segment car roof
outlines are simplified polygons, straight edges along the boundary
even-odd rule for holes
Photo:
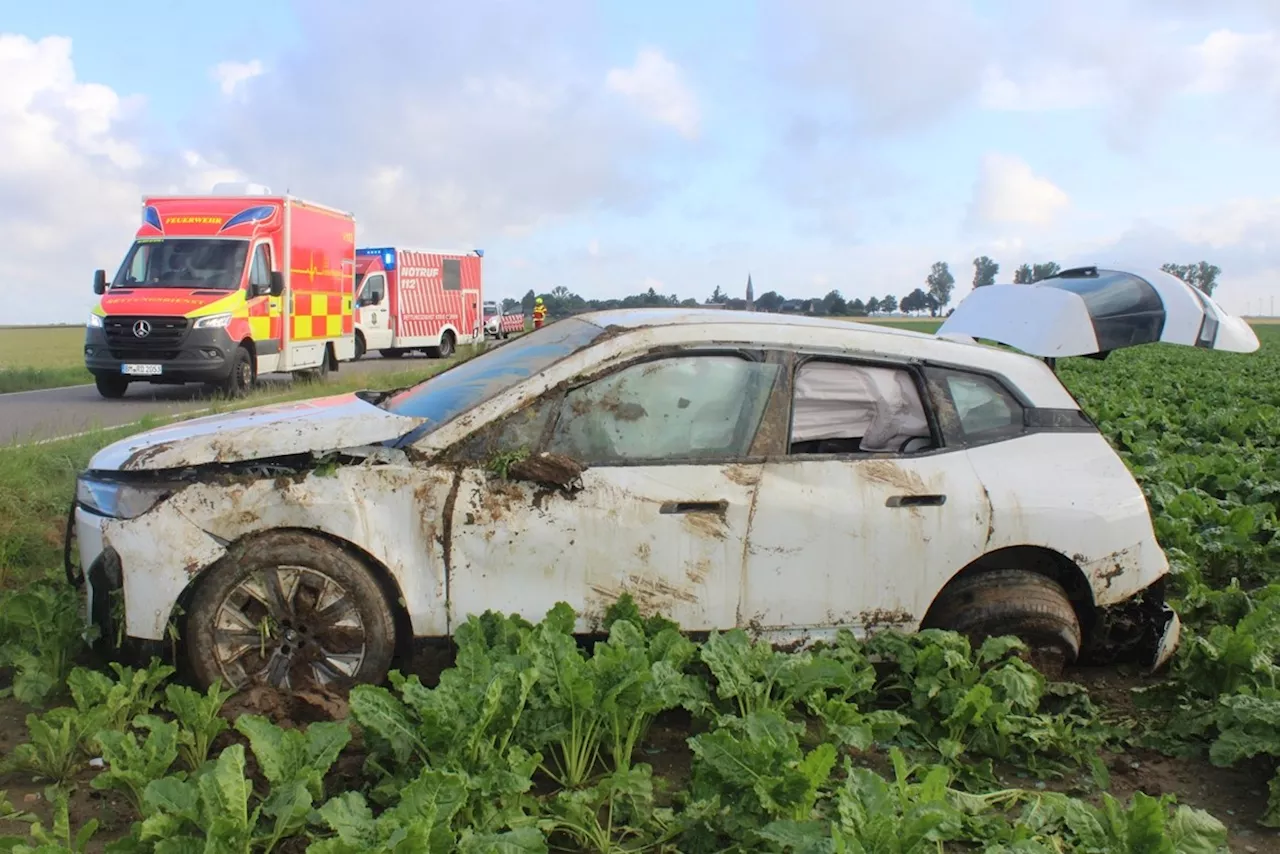
[[[724,328],[726,338],[755,341],[763,346],[799,346],[806,349],[856,351],[873,355],[926,360],[1001,374],[1037,406],[1072,408],[1079,406],[1042,360],[1013,350],[999,348],[970,340],[948,340],[932,334],[849,319],[723,309],[660,307],[656,308],[610,309],[579,314],[576,318],[598,326],[642,334],[652,330],[652,340],[674,345],[717,338],[716,327]]]

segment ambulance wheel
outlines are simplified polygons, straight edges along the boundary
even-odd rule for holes
[[[110,376],[95,376],[95,384],[99,393],[103,398],[112,399],[119,399],[125,397],[130,381],[122,377]]]
[[[394,349],[380,349],[379,352],[383,358],[401,358],[404,354],[404,350]]]
[[[366,344],[364,337],[361,333],[357,332],[355,336],[355,347],[352,361],[357,361],[361,359],[367,351]]]
[[[228,398],[238,398],[247,394],[252,386],[254,378],[254,369],[252,356],[246,348],[240,346],[233,357],[233,363],[231,371],[227,379],[221,384],[221,389]]]
[[[448,358],[454,354],[455,348],[455,339],[454,334],[450,331],[445,331],[441,337],[439,346],[428,350],[434,358]]]

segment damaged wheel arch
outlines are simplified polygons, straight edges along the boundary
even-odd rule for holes
[[[204,688],[216,677],[228,682],[211,654],[215,616],[237,585],[243,586],[250,576],[268,569],[310,571],[323,587],[325,577],[343,588],[343,595],[352,597],[356,612],[361,612],[361,629],[369,635],[364,663],[360,664],[358,682],[380,682],[393,663],[413,651],[413,631],[401,590],[390,570],[372,555],[347,540],[316,529],[276,528],[250,533],[228,544],[225,554],[206,567],[192,573],[191,581],[176,601],[170,620],[179,628],[181,669]]]

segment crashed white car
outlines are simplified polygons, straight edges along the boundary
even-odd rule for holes
[[[356,393],[202,418],[132,436],[99,452],[78,481],[74,521],[81,563],[66,570],[88,592],[90,616],[111,642],[123,614],[123,637],[159,648],[173,620],[193,679],[241,688],[259,679],[291,691],[380,680],[415,639],[446,638],[469,616],[491,609],[536,621],[559,600],[573,605],[587,634],[622,592],[692,632],[738,627],[780,643],[820,639],[840,629],[948,627],[971,635],[1012,634],[1066,661],[1131,656],[1158,668],[1176,647],[1180,622],[1163,601],[1168,562],[1155,538],[1144,495],[1118,456],[1043,360],[963,338],[1004,341],[1038,357],[1096,354],[1157,341],[1248,352],[1259,345],[1249,327],[1173,277],[1086,268],[1035,284],[977,289],[934,336],[836,319],[676,308],[605,311],[561,320],[397,393]]]

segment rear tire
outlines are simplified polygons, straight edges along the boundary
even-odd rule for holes
[[[442,333],[439,346],[430,349],[430,355],[435,358],[441,358],[443,359],[451,357],[455,351],[456,339],[453,332],[447,330]]]
[[[380,683],[386,676],[395,651],[396,631],[393,611],[377,580],[363,563],[326,539],[303,532],[279,531],[262,535],[236,547],[204,573],[195,591],[186,618],[186,654],[191,671],[202,690],[217,680],[236,691],[263,680],[284,692],[344,690],[357,683]],[[233,627],[247,619],[253,623],[259,631],[238,631]],[[273,576],[280,580],[278,600],[271,595]]]
[[[124,397],[130,384],[129,380],[122,377],[110,376],[95,376],[95,386],[102,397],[108,399],[119,399]]]
[[[227,379],[219,387],[228,398],[239,398],[244,396],[251,390],[256,373],[253,362],[253,357],[245,347],[240,346],[233,357],[232,369]]]
[[[991,636],[1016,635],[1030,647],[1034,663],[1048,671],[1060,671],[1061,667],[1076,662],[1082,643],[1082,633],[1078,617],[1063,587],[1052,579],[1034,572],[1015,569],[1000,569],[983,572],[953,581],[939,594],[922,624],[922,628],[950,629],[966,635],[976,644]]]

